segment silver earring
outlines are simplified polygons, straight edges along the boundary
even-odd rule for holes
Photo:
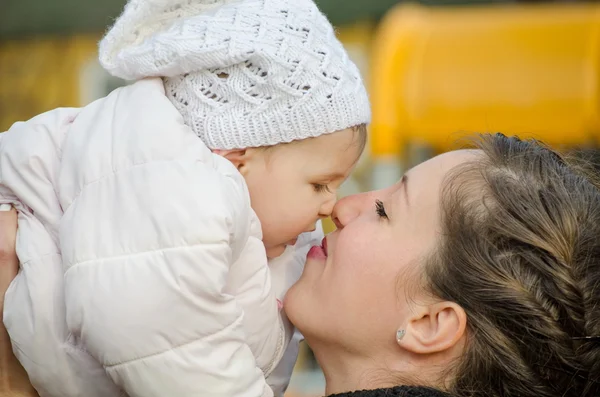
[[[396,335],[396,339],[399,344],[405,335],[406,333],[406,331],[404,329],[401,329],[397,331]]]

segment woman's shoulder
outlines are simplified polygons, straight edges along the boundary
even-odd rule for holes
[[[385,388],[370,390],[365,390],[336,394],[327,397],[453,397],[450,395],[438,390],[426,387],[412,386],[399,386],[391,388]]]

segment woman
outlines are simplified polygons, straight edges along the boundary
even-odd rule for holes
[[[413,168],[395,187],[345,198],[337,204],[334,216],[338,229],[309,253],[304,273],[285,298],[285,308],[314,351],[327,379],[327,393],[360,397],[391,396],[523,397],[600,396],[600,191],[584,171],[539,144],[497,135],[481,137],[480,150],[449,152]]]
[[[384,190],[347,197],[337,204],[333,215],[339,230],[329,235],[322,248],[312,248],[302,277],[286,295],[285,307],[290,318],[303,334],[325,373],[328,394],[351,390],[384,388],[399,385],[425,385],[457,396],[550,397],[569,396],[600,397],[600,190],[579,169],[539,144],[498,135],[482,137],[479,151],[460,151],[443,154],[412,169],[398,184]],[[359,394],[401,397],[407,388]]]

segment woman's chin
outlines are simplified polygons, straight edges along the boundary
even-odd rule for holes
[[[302,323],[304,318],[307,316],[311,317],[311,312],[314,312],[315,292],[314,284],[312,278],[307,273],[307,269],[310,274],[310,270],[305,267],[304,271],[299,280],[289,288],[284,298],[283,305],[285,312],[292,323],[297,326],[296,322]]]
[[[283,303],[283,307],[289,319],[293,324],[297,326],[296,323],[297,319],[302,317],[301,313],[305,310],[304,309],[308,302],[307,301],[311,297],[306,297],[303,286],[299,280],[297,283],[293,285],[287,292],[284,298]]]
[[[319,301],[313,294],[308,285],[294,284],[287,293],[284,299],[283,306],[288,319],[306,338],[307,334],[310,337],[321,333],[325,324],[325,320],[321,314]]]

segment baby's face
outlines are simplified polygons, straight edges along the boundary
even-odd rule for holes
[[[281,255],[287,246],[295,244],[297,238],[301,233],[314,230],[317,221],[330,215],[336,200],[337,190],[348,177],[361,154],[364,145],[359,132],[352,129],[347,129],[337,132],[287,144],[279,145],[268,150],[254,149],[249,161],[240,170],[244,176],[248,185],[253,208],[261,222],[264,242],[268,257],[272,258]]]

